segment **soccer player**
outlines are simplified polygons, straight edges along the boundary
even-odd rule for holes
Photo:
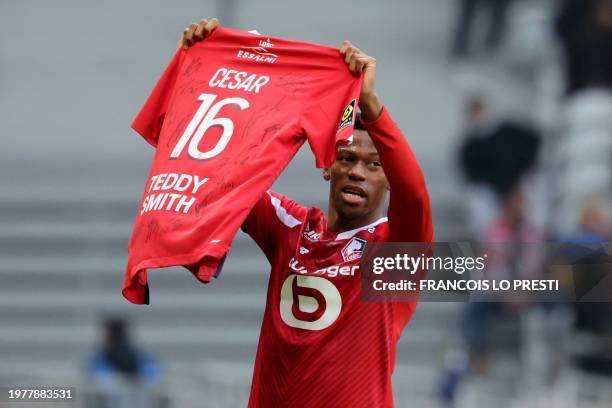
[[[376,61],[346,40],[338,52],[354,75],[364,73],[364,78],[359,100],[361,115],[355,129],[352,143],[339,148],[335,162],[323,172],[323,178],[330,182],[328,217],[319,208],[307,208],[275,192],[264,192],[241,228],[262,248],[272,267],[248,407],[279,408],[309,407],[355,408],[393,407],[391,377],[394,367],[397,340],[416,308],[415,302],[365,302],[360,299],[359,259],[365,242],[432,242],[433,232],[429,199],[421,169],[411,149],[375,91]],[[219,24],[216,18],[191,24],[184,32],[179,45],[187,48],[209,36]],[[390,191],[388,215],[384,217],[386,191]]]

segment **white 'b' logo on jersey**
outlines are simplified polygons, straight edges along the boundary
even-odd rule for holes
[[[281,288],[280,313],[283,322],[289,326],[307,330],[322,330],[328,327],[335,322],[339,315],[342,307],[342,301],[340,293],[334,284],[328,280],[322,277],[304,275],[297,275],[291,274],[286,279]],[[325,308],[322,313],[316,320],[302,320],[296,317],[294,311],[295,305],[300,313],[311,314]],[[324,304],[320,304],[316,298],[307,294],[312,294],[312,290],[316,290],[321,295],[324,300]]]

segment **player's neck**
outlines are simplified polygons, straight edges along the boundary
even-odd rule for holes
[[[328,213],[328,229],[337,234],[344,232],[349,231],[363,227],[373,223],[382,217],[382,210],[376,211],[359,218],[348,218],[340,216],[333,207],[330,206]]]

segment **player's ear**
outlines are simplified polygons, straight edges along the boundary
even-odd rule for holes
[[[329,181],[331,177],[330,174],[329,168],[325,168],[324,170],[323,168],[323,176],[324,180]]]

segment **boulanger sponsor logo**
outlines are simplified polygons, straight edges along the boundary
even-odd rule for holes
[[[305,266],[301,265],[299,261],[295,258],[291,258],[289,262],[289,268],[294,272],[304,275],[308,274],[311,275],[316,275],[325,276],[330,278],[334,278],[338,276],[355,276],[356,272],[361,268],[359,264],[348,266],[333,265],[323,268],[318,269],[314,271],[307,270]]]
[[[342,309],[342,298],[339,291],[332,282],[323,277],[308,275],[301,275],[289,274],[281,287],[280,300],[280,316],[284,323],[288,326],[305,330],[319,331],[331,326],[338,318]],[[303,289],[307,288],[309,294],[305,294]],[[318,293],[317,297],[308,295]],[[322,297],[323,301],[318,300]]]
[[[363,253],[364,248],[367,241],[361,238],[353,237],[343,248],[341,251],[342,256],[344,261],[347,262],[355,260],[360,259]]]
[[[339,132],[343,129],[353,124],[354,122],[355,111],[356,101],[354,98],[345,108],[342,114],[339,126],[337,132]]]
[[[275,46],[270,41],[269,37],[265,40],[260,40],[257,46],[248,47],[244,47],[238,50],[236,57],[256,62],[274,64],[278,58],[278,55],[271,52],[267,49]]]

